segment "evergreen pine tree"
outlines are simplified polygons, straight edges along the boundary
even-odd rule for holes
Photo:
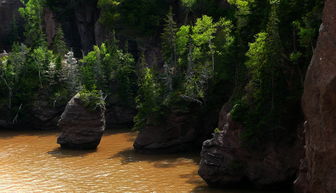
[[[166,17],[163,32],[161,36],[162,40],[162,49],[164,53],[165,60],[168,61],[169,65],[173,67],[177,66],[176,65],[177,56],[176,45],[176,32],[178,31],[176,23],[173,18],[174,16],[172,10],[172,8],[171,7]]]
[[[162,48],[164,55],[165,60],[164,69],[164,76],[163,78],[165,82],[165,86],[166,86],[168,91],[171,92],[173,89],[173,78],[174,74],[173,73],[177,63],[177,57],[176,38],[177,26],[175,20],[174,22],[172,9],[171,7],[166,17],[163,32],[161,36],[162,40]]]
[[[62,30],[61,26],[57,26],[56,31],[56,33],[53,39],[53,40],[51,47],[52,51],[53,49],[54,54],[59,54],[62,58],[67,52],[68,51],[67,46],[65,42],[63,30]]]

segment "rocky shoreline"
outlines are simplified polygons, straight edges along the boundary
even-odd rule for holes
[[[219,97],[218,104],[213,105],[214,109],[202,109],[199,104],[184,101],[187,110],[177,107],[169,107],[162,120],[147,119],[144,127],[140,129],[133,146],[135,151],[142,153],[167,153],[186,152],[202,148],[200,166],[198,173],[210,186],[235,187],[244,185],[257,188],[281,188],[294,186],[297,193],[336,193],[336,145],[335,141],[336,133],[335,113],[336,101],[336,0],[325,0],[324,15],[316,48],[305,78],[302,105],[304,120],[299,115],[293,119],[297,127],[280,140],[268,142],[263,148],[257,150],[242,144],[242,137],[246,129],[243,124],[233,119],[231,112],[232,108],[232,98],[229,93]],[[97,147],[105,129],[123,129],[132,127],[134,118],[137,113],[135,104],[125,105],[117,95],[118,86],[116,82],[109,83],[111,93],[108,105],[100,108],[93,112],[86,110],[77,94],[69,101],[51,105],[48,94],[39,91],[29,103],[25,115],[25,121],[21,122],[16,120],[17,116],[5,115],[11,105],[0,106],[0,114],[4,115],[0,120],[0,129],[42,129],[46,130],[61,129],[61,134],[57,141],[63,148],[86,149],[93,149]],[[88,53],[95,44],[101,44],[107,37],[106,29],[98,20],[100,12],[96,0],[88,3],[79,2],[76,7],[71,7],[72,15],[71,20],[56,21],[57,15],[50,9],[43,9],[43,26],[49,46],[56,33],[56,26],[61,25],[64,29],[66,42],[72,46],[78,55]],[[158,37],[135,37],[124,35],[122,29],[119,35],[126,53],[131,52],[135,55],[135,59],[143,58],[150,67],[163,66],[164,61]],[[22,6],[18,0],[7,0],[0,2],[0,8],[2,23],[0,30],[0,48],[9,49],[7,40],[11,32],[12,19],[18,17],[19,31],[24,27],[16,9]],[[178,11],[177,20],[182,25],[182,7],[180,3],[173,4]],[[291,80],[283,84],[290,87],[297,83]],[[219,107],[227,100],[231,101],[224,105],[218,115]],[[217,4],[225,7],[229,6],[226,1]],[[291,114],[301,113],[298,106]],[[21,108],[20,104],[16,114],[19,115]],[[252,85],[247,85],[246,90],[251,89]],[[8,117],[15,117],[11,120],[4,120]],[[8,56],[4,53],[0,58]],[[291,73],[296,74],[294,69]],[[159,69],[158,74],[163,70]],[[214,63],[214,54],[212,59]]]

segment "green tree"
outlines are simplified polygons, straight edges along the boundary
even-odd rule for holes
[[[196,0],[181,0],[181,2],[183,6],[185,9],[185,17],[184,24],[187,24],[189,17],[192,11],[195,4],[196,4]]]
[[[158,114],[160,114],[160,106],[162,103],[160,84],[157,81],[153,72],[150,68],[146,67],[145,67],[141,73],[139,80],[139,85],[138,94],[136,98],[136,105],[138,112],[134,119],[135,125],[134,124],[134,129],[141,129],[146,125],[148,120],[153,120],[151,121],[157,120]]]
[[[172,9],[171,7],[166,17],[163,32],[161,35],[162,43],[162,48],[165,61],[164,70],[164,77],[167,89],[170,93],[173,89],[173,78],[175,69],[177,66],[177,57],[176,38],[177,26],[175,21],[174,21]]]
[[[52,52],[43,47],[29,48],[23,44],[20,45],[14,44],[11,52],[1,66],[0,72],[1,76],[1,82],[6,86],[8,93],[8,98],[5,100],[8,105],[8,119],[13,123],[17,121],[19,113],[23,116],[25,111],[28,115],[32,103],[40,91],[47,91],[51,90],[54,74],[55,57]]]
[[[26,45],[33,48],[40,46],[45,46],[47,45],[43,31],[42,24],[42,18],[44,2],[43,0],[29,0],[30,1],[26,2],[23,0],[21,1],[25,7],[19,8],[20,15],[24,18],[25,22],[24,29],[25,27],[25,33],[24,31]]]
[[[288,90],[286,82],[285,69],[286,69],[283,57],[284,54],[279,34],[278,4],[272,4],[272,8],[269,17],[269,21],[265,32],[258,33],[255,37],[255,41],[249,44],[249,49],[246,55],[248,59],[245,63],[249,73],[250,79],[246,87],[246,93],[240,102],[235,105],[232,111],[233,117],[243,123],[246,128],[243,134],[243,138],[245,143],[255,148],[261,144],[265,143],[265,139],[276,140],[282,137],[283,129],[286,128],[287,121],[284,109],[288,107],[287,99]]]
[[[89,90],[94,89],[98,89],[103,91],[106,96],[110,96],[115,93],[113,93],[112,89],[114,82],[118,87],[118,92],[119,98],[128,103],[132,103],[132,98],[135,96],[136,82],[134,60],[132,56],[128,53],[124,53],[122,50],[118,49],[115,43],[111,42],[108,46],[104,43],[99,47],[94,45],[94,50],[91,52],[80,61],[83,65],[80,69],[80,75],[81,83],[85,88]]]
[[[215,67],[215,58],[216,54],[221,54],[220,51],[221,48],[217,48],[214,41],[218,32],[224,37],[226,46],[220,45],[226,47],[232,43],[233,39],[231,35],[232,30],[232,26],[231,22],[225,19],[221,19],[215,23],[211,17],[205,15],[201,18],[197,19],[195,25],[191,26],[181,26],[177,34],[177,52],[179,55],[179,66],[187,66],[187,69],[185,73],[184,94],[184,98],[188,99],[192,99],[197,101],[205,97],[208,85],[208,81],[214,77]]]
[[[56,33],[53,39],[51,47],[51,50],[53,50],[54,54],[57,54],[61,56],[62,57],[66,54],[68,50],[67,46],[65,42],[63,30],[62,30],[61,26],[57,26],[56,31]]]
[[[139,37],[140,36],[150,36],[156,34],[161,26],[162,18],[166,15],[169,8],[168,1],[164,0],[137,0],[136,4],[133,0],[98,0],[98,6],[101,10],[99,19],[101,23],[105,25],[111,29],[121,29],[117,32],[122,32]]]

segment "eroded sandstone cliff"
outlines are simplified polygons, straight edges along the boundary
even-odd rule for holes
[[[336,37],[336,0],[326,0],[323,16],[323,23],[320,28],[320,34],[318,40],[317,46],[306,76],[302,105],[306,120],[305,129],[305,150],[306,158],[302,161],[300,169],[301,169],[299,177],[295,183],[297,192],[306,193],[336,193],[336,113]]]
[[[198,173],[208,184],[213,186],[230,187],[252,186],[265,188],[282,187],[288,185],[290,185],[296,174],[299,163],[301,149],[298,139],[291,142],[285,141],[278,143],[271,143],[263,150],[255,150],[248,147],[242,143],[241,136],[244,131],[243,126],[233,120],[230,114],[231,106],[227,104],[224,105],[220,114],[218,127],[221,131],[214,134],[213,138],[204,142],[202,147],[200,167]]]

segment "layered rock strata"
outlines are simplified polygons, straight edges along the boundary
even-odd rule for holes
[[[69,101],[58,123],[59,126],[62,131],[61,135],[57,138],[57,143],[61,145],[62,148],[79,149],[92,149],[96,148],[99,144],[102,136],[105,129],[105,107],[100,107],[94,110],[88,109],[82,101],[79,94],[77,94]]]

